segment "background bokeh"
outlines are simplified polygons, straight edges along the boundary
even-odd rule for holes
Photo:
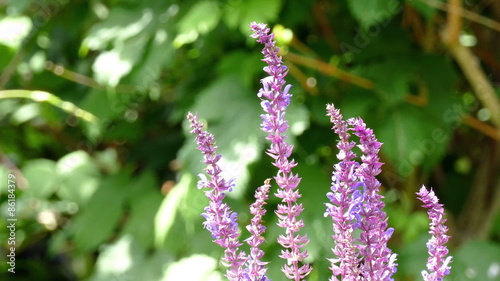
[[[208,200],[196,186],[197,176],[204,168],[185,119],[188,111],[196,112],[216,137],[226,173],[237,180],[237,187],[227,199],[233,210],[238,210],[243,239],[249,234],[243,228],[250,220],[248,208],[255,188],[277,171],[264,151],[268,145],[259,129],[261,109],[256,94],[265,75],[259,45],[250,37],[249,22],[267,22],[274,32],[289,70],[287,81],[292,84],[293,99],[287,117],[290,121],[290,141],[296,146],[293,156],[300,165],[295,169],[301,177],[304,229],[311,241],[307,247],[314,269],[308,280],[328,280],[332,241],[331,220],[323,217],[332,167],[336,160],[336,140],[325,112],[325,103],[334,103],[346,117],[361,116],[384,144],[381,155],[384,166],[380,177],[390,225],[396,229],[389,246],[399,254],[397,280],[419,280],[427,258],[428,220],[414,193],[424,184],[434,189],[447,210],[451,238],[449,246],[454,257],[452,274],[447,280],[500,280],[500,93],[500,1],[483,0],[447,1],[433,0],[310,0],[296,1],[274,0],[90,0],[0,0],[0,208],[1,280],[153,280],[224,280],[219,259],[223,252],[202,227],[201,213]],[[274,280],[284,280],[276,237],[280,234],[273,211],[279,199],[271,195],[268,206],[265,260],[270,262],[269,276]],[[7,175],[16,176],[16,274],[7,273],[8,232],[6,227],[8,212]]]

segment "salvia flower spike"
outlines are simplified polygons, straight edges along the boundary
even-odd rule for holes
[[[378,154],[382,145],[361,118],[351,118],[344,121],[341,112],[332,105],[327,105],[327,113],[340,140],[337,144],[339,163],[335,164],[332,176],[331,191],[326,194],[329,201],[326,205],[325,217],[330,216],[333,222],[333,236],[335,244],[332,250],[335,257],[330,260],[330,268],[333,274],[330,280],[357,281],[390,281],[396,270],[396,255],[386,246],[394,230],[388,227],[386,214],[383,210],[385,205],[379,192],[380,184],[376,177],[381,171],[381,163]],[[309,242],[308,236],[298,234],[305,223],[299,217],[304,207],[296,201],[301,197],[298,188],[301,178],[291,170],[298,164],[291,157],[293,146],[286,141],[289,126],[285,114],[291,98],[290,87],[284,79],[288,71],[278,53],[274,36],[266,25],[253,22],[250,26],[253,32],[252,37],[264,45],[262,52],[267,66],[263,69],[270,75],[262,80],[262,87],[258,93],[263,111],[261,129],[267,133],[266,139],[272,143],[267,151],[278,171],[275,177],[278,187],[276,196],[282,200],[277,207],[278,225],[285,229],[285,234],[279,235],[278,241],[283,247],[280,257],[287,261],[282,270],[287,278],[296,281],[303,280],[313,268],[303,261],[309,256],[302,248]],[[250,246],[250,254],[240,251],[239,230],[236,215],[223,200],[227,192],[231,192],[235,182],[225,178],[218,163],[222,156],[218,154],[213,135],[206,131],[196,115],[189,113],[187,117],[190,123],[191,130],[206,165],[205,174],[199,174],[198,188],[206,188],[205,194],[210,200],[202,215],[205,219],[204,226],[211,234],[215,242],[225,249],[222,264],[227,267],[226,275],[230,281],[270,281],[266,275],[268,263],[262,261],[265,252],[259,248],[265,240],[263,235],[266,229],[262,219],[266,212],[264,206],[269,197],[270,179],[255,191],[255,201],[250,207],[250,212],[253,216],[247,228],[251,236],[244,241]],[[436,195],[422,186],[417,194],[428,210],[431,238],[427,244],[429,255],[427,270],[422,271],[423,281],[442,281],[450,272],[451,257],[445,245],[449,238],[445,222],[443,205],[438,203]],[[356,161],[357,155],[352,151],[356,144],[351,138],[351,133],[359,138],[360,162]]]
[[[269,280],[266,276],[267,269],[265,266],[269,262],[262,262],[261,259],[264,255],[264,251],[259,248],[259,247],[266,239],[262,236],[267,228],[262,225],[262,218],[266,212],[264,206],[269,197],[270,186],[270,179],[266,179],[263,185],[256,190],[255,195],[256,200],[250,207],[250,212],[253,216],[250,224],[246,228],[252,236],[244,241],[250,246],[250,254],[246,264],[248,269],[246,273],[249,278],[248,280],[253,280],[264,281]]]
[[[291,95],[289,91],[291,85],[286,85],[285,77],[287,73],[287,67],[283,64],[282,59],[278,54],[279,49],[269,28],[264,24],[258,24],[254,22],[249,25],[254,33],[251,36],[264,46],[262,53],[264,57],[263,61],[267,63],[263,70],[270,75],[261,80],[262,87],[258,93],[265,114],[261,115],[263,121],[260,129],[267,133],[267,139],[272,143],[266,153],[274,159],[274,165],[279,169],[275,179],[279,187],[276,196],[282,199],[282,204],[279,204],[276,213],[279,219],[278,226],[285,228],[285,235],[279,235],[278,242],[285,248],[280,257],[287,260],[287,264],[283,266],[282,270],[289,279],[298,281],[304,279],[312,269],[309,264],[300,264],[309,254],[301,249],[310,241],[306,236],[298,233],[304,225],[303,220],[298,218],[303,210],[302,204],[297,204],[297,199],[301,197],[298,187],[301,178],[292,172],[292,168],[297,165],[295,161],[289,159],[294,146],[286,142],[288,126],[288,122],[285,118],[285,113],[290,101]]]
[[[238,238],[240,232],[238,228],[237,218],[237,214],[230,210],[229,206],[223,201],[227,192],[231,191],[234,186],[234,181],[225,179],[222,175],[222,171],[218,164],[222,156],[216,152],[217,148],[213,135],[203,129],[203,123],[199,122],[197,116],[189,113],[187,117],[190,122],[191,131],[189,132],[197,136],[195,140],[198,146],[197,149],[201,151],[204,156],[204,162],[207,166],[205,172],[211,177],[209,178],[202,174],[199,175],[200,179],[198,183],[198,188],[208,188],[209,190],[205,192],[206,197],[210,200],[202,215],[205,218],[204,227],[209,230],[215,242],[225,249],[224,256],[222,259],[223,264],[227,267],[226,275],[229,280],[242,280],[243,273],[243,266],[247,258],[245,253],[239,250],[241,244]]]
[[[452,257],[448,256],[448,250],[445,245],[450,237],[451,236],[446,235],[448,229],[445,224],[446,220],[444,217],[445,215],[443,205],[438,203],[438,199],[432,190],[429,192],[423,185],[418,193],[419,199],[424,203],[422,206],[428,209],[427,213],[431,221],[429,234],[431,234],[431,238],[427,243],[428,252],[430,256],[427,262],[427,267],[428,271],[422,271],[423,281],[442,281],[445,275],[451,274],[450,273],[451,266],[450,265]]]

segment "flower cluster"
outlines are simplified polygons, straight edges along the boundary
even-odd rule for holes
[[[394,230],[387,227],[387,216],[383,210],[384,204],[379,193],[380,182],[374,177],[381,172],[380,168],[382,164],[379,160],[378,153],[382,144],[376,138],[371,129],[367,128],[362,119],[354,118],[344,121],[341,112],[332,105],[327,105],[327,114],[334,125],[333,129],[340,139],[337,145],[339,152],[336,157],[341,161],[334,166],[331,191],[326,195],[330,200],[325,215],[330,215],[333,221],[334,239],[338,243],[332,250],[337,257],[331,260],[332,280],[338,280],[336,275],[348,280],[392,280],[391,275],[396,272],[395,255],[386,245]],[[361,158],[362,164],[355,161],[356,155],[352,150],[357,143],[350,140],[349,130],[361,140],[358,146],[363,154]],[[354,237],[354,232],[357,228],[361,231],[359,237]]]
[[[381,163],[378,154],[382,145],[360,117],[344,120],[341,112],[332,105],[327,105],[327,114],[333,124],[333,130],[339,136],[337,157],[340,162],[334,165],[331,188],[327,195],[325,216],[332,218],[335,246],[331,249],[335,257],[331,259],[332,280],[372,281],[379,280],[390,281],[396,270],[396,255],[386,246],[395,229],[388,227],[386,214],[383,210],[385,206],[379,191],[381,184],[375,177],[381,172]],[[311,272],[312,267],[303,261],[309,256],[303,248],[309,241],[306,235],[298,234],[304,225],[303,219],[298,219],[304,207],[298,201],[301,195],[298,189],[301,178],[291,170],[298,164],[291,158],[293,146],[286,141],[289,126],[285,115],[291,96],[289,92],[291,85],[286,85],[287,68],[278,54],[279,49],[269,28],[264,24],[251,23],[252,37],[264,45],[262,52],[267,66],[263,69],[270,75],[261,80],[262,86],[258,93],[263,111],[261,129],[267,134],[266,139],[272,143],[266,153],[273,159],[273,164],[278,170],[274,179],[278,187],[276,196],[282,200],[275,212],[278,218],[278,225],[286,231],[276,239],[283,248],[280,257],[287,260],[281,270],[289,280],[301,281]],[[268,281],[266,263],[262,260],[265,252],[259,248],[265,240],[264,236],[265,228],[262,219],[266,212],[264,208],[271,186],[271,179],[267,179],[255,192],[256,201],[250,207],[250,212],[253,216],[247,228],[251,236],[244,241],[251,247],[249,253],[240,250],[239,230],[236,215],[223,200],[227,192],[231,192],[235,182],[224,178],[218,163],[222,156],[216,153],[216,147],[213,135],[204,130],[196,115],[189,113],[188,118],[199,149],[204,156],[205,171],[209,178],[201,174],[198,186],[209,189],[204,194],[211,200],[202,215],[205,219],[204,227],[210,231],[215,242],[225,249],[222,261],[227,268],[226,275],[230,280]],[[445,245],[448,239],[443,210],[434,193],[423,188],[417,194],[427,209],[431,221],[429,233],[433,236],[427,244],[430,256],[427,265],[428,271],[421,272],[425,281],[442,280],[443,276],[449,274],[451,258]],[[351,139],[351,134],[359,139],[360,158],[353,151],[357,143]]]
[[[431,238],[427,244],[428,251],[430,256],[427,263],[428,272],[424,270],[422,274],[424,281],[442,281],[444,276],[450,273],[451,266],[449,265],[452,257],[448,256],[448,250],[445,245],[450,237],[445,233],[449,230],[445,224],[446,220],[444,217],[445,213],[444,212],[443,205],[438,203],[438,199],[432,190],[429,192],[423,185],[417,194],[420,200],[425,204],[422,206],[428,209],[428,216],[431,221],[429,234],[431,234]]]
[[[308,237],[297,234],[304,225],[303,220],[298,218],[303,209],[302,204],[297,204],[297,199],[301,197],[297,188],[302,178],[292,172],[292,168],[297,165],[295,161],[289,159],[294,146],[286,142],[286,133],[289,127],[285,115],[291,96],[289,92],[291,85],[286,85],[284,78],[287,73],[287,67],[282,63],[282,59],[278,54],[279,49],[274,40],[274,36],[264,24],[251,23],[250,26],[253,32],[251,36],[264,46],[262,52],[264,56],[263,61],[269,64],[263,68],[270,76],[261,80],[263,87],[258,94],[265,114],[261,115],[263,121],[261,126],[262,130],[268,134],[266,138],[272,142],[266,153],[274,159],[273,164],[279,169],[275,179],[279,187],[276,196],[282,199],[282,204],[279,204],[276,213],[279,219],[278,226],[285,228],[285,235],[279,235],[278,242],[285,248],[280,257],[286,259],[288,263],[281,269],[290,280],[301,280],[310,273],[312,269],[309,264],[299,265],[308,256],[307,251],[300,250],[309,242]]]

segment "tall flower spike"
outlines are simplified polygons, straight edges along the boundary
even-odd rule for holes
[[[285,118],[285,112],[290,102],[289,90],[292,85],[286,85],[284,78],[287,73],[287,67],[282,63],[282,59],[278,54],[279,49],[274,40],[274,36],[266,25],[253,22],[249,25],[254,33],[250,35],[265,46],[262,51],[264,57],[263,61],[268,64],[263,70],[271,75],[261,80],[263,86],[257,95],[261,100],[261,106],[266,113],[261,116],[263,120],[261,129],[268,134],[266,138],[272,142],[267,152],[274,160],[274,164],[279,170],[275,178],[279,187],[276,196],[282,199],[282,204],[279,204],[276,213],[279,219],[278,226],[285,228],[285,235],[278,236],[278,242],[285,248],[280,257],[287,260],[287,264],[283,266],[282,270],[289,279],[298,281],[306,277],[312,269],[309,264],[299,265],[308,256],[307,251],[300,250],[310,241],[307,237],[297,234],[304,225],[303,220],[298,218],[303,209],[302,204],[297,204],[297,199],[301,197],[297,187],[301,179],[297,174],[293,174],[291,170],[297,165],[294,160],[289,160],[294,146],[285,141],[286,137],[286,132],[289,126]]]
[[[446,257],[448,254],[448,248],[445,246],[450,236],[446,235],[448,229],[445,224],[446,220],[444,217],[445,215],[443,205],[438,203],[438,199],[432,190],[429,192],[423,185],[418,193],[419,199],[425,204],[421,205],[429,210],[427,211],[430,221],[430,231],[431,237],[427,244],[428,252],[430,256],[427,262],[427,268],[429,272],[422,270],[423,281],[442,281],[445,275],[449,275],[451,267],[450,265],[452,257],[450,256]]]
[[[240,244],[238,237],[240,233],[238,227],[237,218],[237,214],[231,211],[228,205],[222,202],[225,197],[225,192],[231,191],[234,185],[233,181],[225,179],[221,174],[222,170],[217,163],[221,159],[221,155],[216,153],[217,146],[215,145],[214,136],[203,129],[203,123],[199,122],[196,114],[188,113],[187,117],[190,122],[191,133],[196,135],[195,140],[198,146],[197,149],[201,151],[204,157],[204,163],[207,164],[206,173],[211,177],[208,180],[205,175],[200,174],[200,179],[198,183],[198,188],[210,188],[205,193],[206,197],[210,200],[202,215],[206,219],[203,224],[206,229],[210,231],[214,242],[218,244],[225,249],[224,256],[222,259],[224,266],[228,267],[226,274],[229,280],[233,280],[237,281],[242,280],[243,272],[243,266],[247,258],[245,253],[239,250]]]
[[[333,221],[333,226],[335,246],[332,250],[336,258],[330,259],[333,276],[330,280],[340,280],[335,276],[340,276],[342,280],[355,280],[359,278],[358,265],[360,261],[358,257],[357,250],[354,244],[354,221],[358,215],[361,196],[356,196],[360,183],[354,172],[360,164],[353,160],[357,156],[352,150],[356,143],[349,140],[348,126],[339,110],[332,105],[327,105],[327,114],[333,124],[333,129],[340,139],[337,145],[339,152],[336,157],[341,161],[334,165],[334,170],[332,176],[332,181],[331,192],[327,193],[330,203],[326,204],[327,208],[325,216],[330,216]]]
[[[369,280],[394,280],[390,277],[396,272],[396,255],[387,247],[387,243],[395,229],[388,227],[387,220],[387,216],[383,209],[386,206],[382,200],[383,196],[379,194],[380,183],[375,177],[380,173],[382,164],[379,160],[378,154],[382,144],[378,142],[372,130],[368,128],[361,118],[352,118],[347,121],[352,127],[354,134],[360,138],[360,145],[358,145],[363,154],[361,157],[362,163],[356,170],[357,177],[363,183],[365,192],[362,206],[359,214],[361,219],[357,223],[357,227],[361,229],[361,232],[358,246],[360,250],[360,255],[364,257],[363,263],[360,267],[362,275]]]
[[[247,226],[247,230],[251,233],[251,237],[245,240],[250,247],[250,255],[247,261],[248,266],[245,272],[245,277],[248,280],[264,281],[271,280],[266,277],[267,268],[264,266],[268,263],[260,260],[264,256],[264,252],[259,247],[266,239],[262,236],[266,229],[266,227],[262,225],[262,218],[266,212],[264,206],[269,197],[270,183],[270,179],[266,179],[263,186],[260,187],[256,190],[255,195],[256,200],[250,207],[250,213],[254,216],[251,220],[251,224]]]

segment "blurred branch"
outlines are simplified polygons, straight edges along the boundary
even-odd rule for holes
[[[297,67],[292,63],[289,63],[288,66],[289,73],[300,83],[302,88],[315,97],[318,93],[318,91],[317,87],[310,87],[307,82],[308,77]]]
[[[316,59],[310,58],[288,52],[284,57],[289,60],[299,65],[301,65],[315,69],[326,75],[331,76],[369,90],[375,88],[374,83],[370,80],[351,74],[339,69],[332,65]],[[500,140],[500,130],[497,129],[469,115],[465,115],[462,120],[465,124],[478,131],[496,140]],[[424,106],[428,103],[424,95],[415,96],[411,95],[405,96],[405,101],[416,106]],[[292,69],[293,73],[297,74],[298,79],[305,89],[310,88],[303,85],[304,79],[299,75],[295,69]],[[478,96],[485,96],[482,92],[484,87],[482,86],[478,86],[478,87],[482,94],[478,94]],[[486,79],[483,80],[478,85],[484,85],[485,81],[489,85]],[[486,99],[487,101],[491,98],[497,99],[494,95]],[[493,112],[489,107],[485,106],[489,109],[493,116]],[[495,122],[494,124],[499,128],[500,128]],[[475,78],[478,74],[474,74]],[[490,91],[494,91],[492,87]],[[500,108],[499,106],[498,112],[500,112]]]
[[[322,35],[326,40],[333,50],[340,51],[340,46],[338,41],[335,36],[333,31],[329,24],[329,18],[326,14],[330,4],[328,1],[318,1],[313,7],[314,19],[318,25],[319,28]]]
[[[494,88],[488,80],[484,72],[477,61],[477,59],[473,54],[470,49],[461,45],[458,38],[462,28],[461,20],[461,16],[465,16],[465,11],[461,6],[461,0],[450,0],[449,4],[445,10],[448,12],[448,18],[446,26],[446,31],[441,38],[445,46],[447,46],[450,52],[462,70],[466,78],[471,85],[476,95],[484,107],[488,109],[491,115],[491,122],[498,128],[500,128],[500,102],[497,97]],[[498,131],[496,135],[495,139],[498,139]],[[435,0],[424,0],[427,2]]]
[[[2,90],[0,93],[0,99],[11,98],[25,98],[30,99],[36,102],[46,102],[67,112],[86,121],[94,123],[98,121],[98,118],[91,113],[82,109],[81,109],[74,104],[70,102],[61,100],[60,98],[50,93],[42,91],[18,90]]]
[[[374,83],[368,79],[364,78],[351,74],[323,61],[303,56],[289,52],[283,57],[299,65],[307,66],[307,67],[318,70],[320,72],[328,76],[334,77],[340,80],[347,82],[365,89],[374,89]]]
[[[467,114],[462,117],[462,122],[467,125],[488,136],[495,140],[500,141],[500,130],[471,116]]]
[[[461,0],[449,0],[448,5],[448,18],[445,32],[443,36],[443,40],[445,41],[447,45],[454,45],[459,43],[459,39],[460,33],[462,29],[462,19],[460,11],[463,10],[461,4]]]
[[[488,18],[462,8],[450,10],[448,4],[435,0],[419,0],[426,4],[437,9],[451,13],[457,13],[464,18],[469,20],[480,24],[489,28],[500,32],[500,23]]]
[[[480,158],[473,183],[465,205],[457,220],[459,225],[458,229],[462,230],[457,238],[462,243],[475,239],[486,239],[490,231],[497,212],[500,206],[500,182],[497,174],[498,169],[500,150],[497,142],[490,143],[492,145],[487,145],[482,149]]]
[[[488,80],[486,75],[480,67],[470,49],[458,44],[449,45],[449,49],[451,53],[464,73],[465,76],[471,85],[483,106],[488,109],[491,115],[491,122],[498,128],[500,128],[500,103],[496,95],[494,88]]]
[[[71,71],[67,69],[63,66],[59,64],[56,64],[50,61],[45,62],[45,68],[54,74],[70,81],[93,88],[101,90],[104,90],[104,87],[102,86],[93,79],[84,75]]]
[[[70,81],[96,89],[101,90],[105,90],[105,87],[100,84],[92,78],[70,70],[66,69],[63,65],[57,64],[50,61],[46,61],[45,68],[54,74],[63,78]],[[129,94],[137,92],[137,87],[133,85],[120,84],[115,87],[116,92],[122,93]]]

